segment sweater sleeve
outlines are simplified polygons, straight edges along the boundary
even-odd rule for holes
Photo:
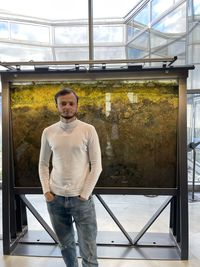
[[[42,135],[41,142],[41,146],[39,160],[39,174],[40,180],[42,187],[43,192],[45,195],[45,193],[50,191],[49,180],[49,163],[51,155],[52,152],[47,139],[46,137],[45,130],[44,130]]]
[[[89,162],[90,160],[91,169],[87,177],[86,178],[83,189],[81,193],[81,196],[87,199],[88,199],[92,192],[97,182],[99,177],[102,170],[101,157],[101,152],[100,148],[99,139],[96,131],[94,127],[92,127],[91,135],[88,142]]]

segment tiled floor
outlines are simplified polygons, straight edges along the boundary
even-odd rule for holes
[[[133,196],[119,195],[117,196],[103,196],[106,202],[124,227],[129,233],[141,231],[140,230],[165,199],[167,197],[161,196]],[[139,267],[184,267],[199,267],[200,265],[200,201],[193,202],[189,201],[189,216],[190,240],[189,259],[188,261],[172,260],[147,260],[113,259],[111,254],[109,259],[99,259],[99,267],[130,267],[134,266]],[[3,256],[2,249],[2,240],[0,243],[0,267],[32,267],[34,266],[41,267],[45,266],[50,267],[63,267],[65,266],[61,258],[57,257],[7,256]],[[106,231],[119,232],[119,228],[115,224],[98,200],[95,199],[98,221],[99,231]],[[169,212],[169,208],[167,207],[152,226],[149,230],[149,232],[166,233],[168,232]],[[49,220],[44,201],[42,196],[33,195],[28,197],[31,203],[36,207],[38,211],[49,224]],[[39,231],[43,230],[41,226],[33,216],[28,212],[28,220],[29,230]]]

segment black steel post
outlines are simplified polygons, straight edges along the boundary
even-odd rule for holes
[[[11,240],[10,227],[10,172],[10,137],[10,132],[9,121],[10,119],[9,114],[10,98],[8,84],[6,80],[2,80],[2,156],[3,154],[2,163],[2,194],[3,226],[3,252],[6,256],[10,254],[10,244]]]

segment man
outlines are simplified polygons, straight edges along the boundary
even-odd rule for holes
[[[91,195],[97,181],[102,170],[101,163],[101,155],[98,137],[95,129],[92,125],[82,122],[76,118],[78,107],[78,97],[74,91],[70,89],[63,89],[55,95],[56,106],[60,116],[60,121],[44,129],[42,136],[39,164],[39,174],[44,195],[47,203],[47,207],[54,230],[58,238],[63,258],[67,267],[78,267],[78,262],[76,252],[76,247],[74,235],[73,219],[77,230],[80,253],[83,267],[98,267],[96,247],[97,224],[94,203]],[[52,153],[52,170],[49,174],[49,163]]]

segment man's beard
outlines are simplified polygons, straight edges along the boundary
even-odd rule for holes
[[[78,113],[75,113],[71,115],[66,115],[60,114],[61,117],[68,120],[73,118],[77,116],[75,115]]]

